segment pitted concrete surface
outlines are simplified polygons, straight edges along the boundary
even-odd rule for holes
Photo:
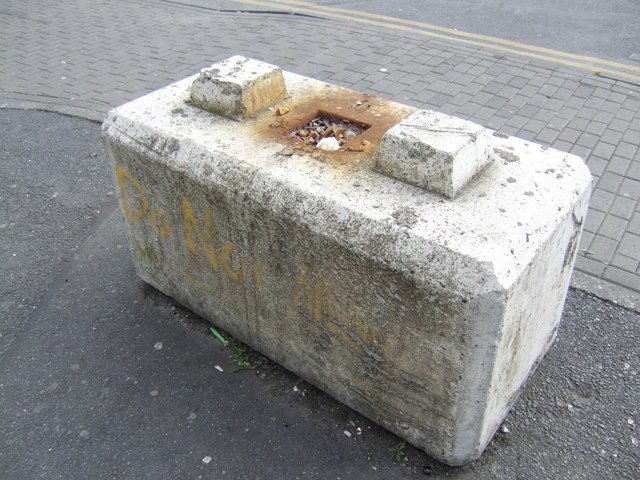
[[[17,283],[5,274],[0,279],[4,299],[30,295],[29,289],[40,292],[10,338],[3,336],[0,363],[0,471],[3,479],[46,478],[79,478],[392,479],[437,478],[476,479],[512,478],[635,479],[640,475],[639,419],[640,369],[637,339],[640,334],[640,316],[584,293],[570,292],[558,338],[511,411],[504,426],[480,459],[466,468],[447,468],[412,447],[404,448],[409,460],[396,462],[391,451],[400,440],[270,363],[253,370],[234,372],[233,348],[225,348],[206,331],[207,324],[135,278],[122,219],[108,190],[100,190],[100,185],[112,186],[109,173],[97,175],[82,203],[71,195],[58,195],[58,203],[71,208],[79,204],[101,206],[98,217],[69,216],[62,230],[58,216],[44,214],[52,201],[46,196],[23,203],[29,190],[13,189],[14,179],[0,176],[4,205],[22,204],[23,218],[38,218],[38,238],[3,236],[8,254],[38,249],[38,239],[58,236],[61,248],[51,256],[65,268],[37,270],[28,255],[1,256],[1,271],[31,271],[31,282]],[[78,165],[91,165],[92,153],[100,154],[98,124],[53,114],[4,110],[0,112],[1,125],[21,125],[21,129],[1,129],[2,171],[8,171],[13,158],[25,162],[48,158],[49,167],[24,171],[35,186],[68,173]],[[43,125],[48,126],[52,141],[32,146]],[[15,307],[3,310],[2,334],[14,319]],[[65,138],[66,149],[56,148],[54,138]]]
[[[39,0],[32,2],[4,1],[0,21],[0,105],[55,110],[101,121],[108,109],[187,76],[218,60],[235,54],[260,59],[309,76],[419,107],[453,114],[510,135],[515,135],[587,158],[595,187],[573,279],[573,285],[635,309],[640,309],[640,151],[637,140],[640,135],[640,87],[637,80],[626,77],[619,80],[552,63],[411,32],[352,22],[347,14],[331,18],[321,13],[285,15],[270,12],[285,9],[227,1],[193,1],[188,5],[175,1],[149,0],[137,3],[109,0],[96,4],[87,0],[76,0],[55,4]]]

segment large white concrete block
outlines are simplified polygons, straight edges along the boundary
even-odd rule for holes
[[[460,465],[479,456],[513,403],[523,382],[550,346],[558,326],[590,192],[590,173],[580,158],[524,141],[483,131],[489,164],[452,199],[380,173],[374,167],[383,134],[415,112],[413,108],[284,72],[290,110],[265,110],[242,123],[196,108],[189,100],[195,75],[111,111],[103,126],[130,235],[133,260],[142,279],[327,392],[445,463]],[[324,114],[362,130],[336,151],[323,151],[304,143],[309,136],[298,131]]]

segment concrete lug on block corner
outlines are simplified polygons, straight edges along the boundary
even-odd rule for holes
[[[402,181],[440,194],[450,198],[455,198],[468,182],[486,167],[490,161],[487,150],[488,146],[488,134],[485,128],[477,124],[441,113],[427,110],[419,110],[392,128],[384,135],[379,149],[375,167],[379,172]]]
[[[512,137],[488,134],[488,166],[452,200],[375,172],[376,148],[385,132],[416,111],[410,107],[285,72],[291,111],[282,117],[266,110],[242,122],[230,122],[188,103],[193,76],[110,111],[103,128],[130,237],[132,255],[139,277],[328,393],[447,464],[460,465],[479,457],[513,404],[523,383],[551,345],[560,319],[590,192],[591,176],[582,159]],[[326,152],[299,142],[289,134],[319,111],[335,112],[370,126],[352,141],[357,148]],[[362,105],[373,102],[382,119]]]
[[[240,56],[234,56],[202,70],[197,78],[193,83],[191,89],[191,98],[194,105],[202,109],[236,120],[244,120],[257,112],[282,100],[286,97],[287,93],[282,70],[277,66]]]

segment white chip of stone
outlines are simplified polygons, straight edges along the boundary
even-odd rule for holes
[[[282,70],[277,66],[240,56],[233,56],[202,70],[191,86],[191,100],[196,107],[236,120],[243,120],[257,112],[273,105],[286,97],[287,93]]]
[[[480,125],[441,113],[427,110],[418,110],[386,132],[381,141],[375,167],[378,172],[402,181],[440,194],[453,199],[472,178],[482,171],[490,162],[488,154],[488,134],[486,129]]]
[[[156,342],[154,345],[154,349],[157,350],[161,350],[163,347],[163,343],[161,342]]]
[[[345,429],[343,433],[348,437],[351,437],[352,435],[350,431],[346,430]]]
[[[218,365],[215,365],[215,369],[221,372],[225,371],[223,369],[223,368]]]
[[[159,392],[156,390],[152,390],[150,393],[150,395],[155,397],[156,396],[157,396]]]
[[[326,151],[335,151],[339,149],[340,145],[338,141],[335,137],[328,137],[320,140],[317,144],[317,148]]]
[[[202,460],[203,463],[205,464],[209,464],[211,462],[212,458],[213,457],[211,457],[207,455],[208,456],[205,456]]]

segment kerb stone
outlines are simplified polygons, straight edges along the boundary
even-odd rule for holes
[[[277,66],[240,56],[234,56],[202,70],[197,79],[193,83],[191,89],[191,99],[196,107],[237,120],[241,120],[249,117],[259,111],[280,101],[286,97],[287,93],[281,69]]]
[[[284,116],[265,109],[240,122],[198,108],[189,100],[196,75],[110,111],[103,128],[128,229],[135,268],[142,279],[313,384],[445,463],[459,466],[479,456],[506,415],[526,379],[551,345],[558,327],[590,193],[591,175],[580,158],[516,138],[474,130],[487,144],[488,165],[452,199],[375,171],[385,133],[404,120],[403,130],[418,138],[430,136],[419,128],[456,124],[455,120],[406,125],[416,109],[286,72],[282,73],[289,94]],[[363,125],[364,131],[334,152],[317,150],[291,134],[322,112]],[[397,149],[383,154],[400,165],[407,150]],[[460,145],[472,144],[466,132]]]

